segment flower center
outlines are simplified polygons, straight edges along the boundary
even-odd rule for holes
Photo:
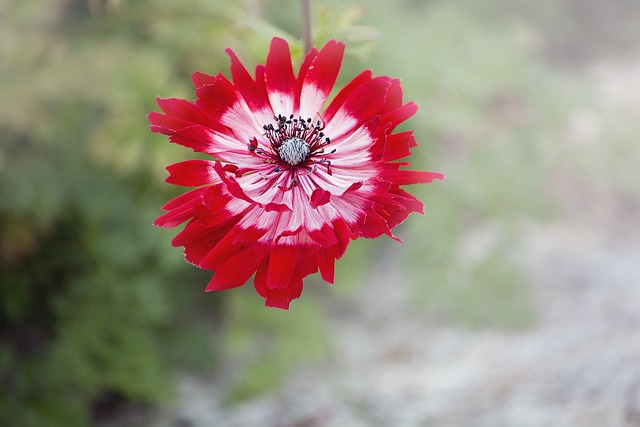
[[[332,141],[323,132],[325,125],[321,118],[314,124],[310,118],[279,115],[274,117],[275,125],[271,123],[263,125],[264,135],[269,142],[269,147],[260,146],[256,137],[250,139],[247,145],[248,150],[252,155],[262,159],[262,163],[268,165],[260,174],[266,179],[270,179],[275,174],[288,173],[288,185],[279,185],[280,190],[287,191],[298,185],[298,177],[300,173],[306,175],[314,173],[320,167],[326,170],[327,175],[332,175],[330,156],[334,154],[337,150],[325,151]],[[240,169],[235,174],[244,173],[248,170]]]
[[[310,145],[304,140],[298,137],[285,138],[282,142],[278,150],[278,153],[281,160],[292,166],[295,166],[305,161],[310,153],[311,149]]]

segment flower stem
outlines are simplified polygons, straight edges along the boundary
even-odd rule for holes
[[[305,53],[309,52],[312,46],[311,23],[310,0],[301,0],[301,7],[302,29],[302,36],[304,45],[304,49]]]

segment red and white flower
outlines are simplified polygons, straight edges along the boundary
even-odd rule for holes
[[[171,242],[175,246],[183,246],[186,259],[201,268],[215,272],[205,290],[216,291],[241,286],[254,275],[255,288],[269,306],[287,309],[291,301],[302,294],[303,278],[318,271],[326,282],[334,282],[334,262],[343,255],[351,239],[362,237],[373,238],[385,234],[399,241],[390,231],[414,212],[423,212],[423,204],[400,187],[444,178],[441,173],[400,169],[408,163],[395,161],[410,155],[410,148],[417,145],[411,131],[393,133],[396,126],[414,114],[418,108],[413,102],[403,103],[400,81],[385,76],[373,77],[370,71],[361,72],[324,107],[338,75],[345,47],[342,43],[330,41],[319,51],[312,49],[305,57],[297,75],[293,71],[289,47],[285,39],[273,38],[265,65],[258,65],[252,78],[232,50],[226,50],[231,59],[231,81],[222,74],[212,76],[197,72],[192,75],[197,97],[195,102],[170,98],[156,100],[163,113],[150,112],[151,131],[169,135],[169,141],[209,155],[213,160],[190,160],[168,166],[168,183],[195,188],[168,202],[162,209],[168,211],[154,222],[167,229],[189,221]]]

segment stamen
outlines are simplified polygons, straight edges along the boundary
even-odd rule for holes
[[[278,150],[279,155],[282,160],[292,166],[298,165],[299,164],[306,160],[310,152],[310,145],[305,141],[297,137],[291,137],[293,138],[288,138],[283,141]]]
[[[259,147],[257,139],[253,138],[248,145],[248,151],[257,157],[261,158],[262,163],[274,165],[270,172],[260,174],[264,179],[268,179],[276,174],[287,173],[290,177],[289,185],[282,185],[278,187],[283,191],[288,191],[299,185],[295,176],[304,176],[315,173],[319,166],[323,167],[330,176],[332,174],[331,161],[326,158],[325,147],[331,143],[330,138],[323,132],[325,128],[324,120],[318,115],[319,119],[314,122],[311,118],[296,117],[292,114],[287,116],[280,114],[273,117],[274,123],[263,124],[264,135],[270,144],[270,149],[263,146]],[[333,149],[329,154],[333,154],[337,150]]]

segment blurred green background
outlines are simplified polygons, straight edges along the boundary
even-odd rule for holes
[[[639,204],[640,188],[634,168],[640,155],[637,133],[630,111],[603,107],[579,71],[594,58],[620,56],[638,47],[638,2],[486,0],[366,2],[312,1],[315,44],[320,45],[333,37],[347,43],[347,56],[338,83],[343,84],[363,68],[402,79],[406,99],[416,101],[422,109],[404,127],[415,129],[420,144],[411,160],[415,168],[445,172],[447,180],[411,189],[427,204],[427,217],[413,216],[397,230],[404,246],[386,239],[354,242],[337,266],[336,286],[329,288],[316,277],[309,278],[303,295],[288,312],[266,309],[250,286],[219,294],[202,292],[210,274],[189,266],[170,242],[173,233],[150,226],[165,201],[182,191],[164,184],[166,165],[189,157],[190,153],[149,132],[145,114],[156,109],[155,96],[193,98],[190,72],[228,73],[227,47],[233,47],[249,67],[264,60],[270,38],[276,35],[290,39],[298,62],[301,54],[298,2],[280,0],[189,0],[4,0],[0,5],[0,362],[0,426],[84,426],[107,421],[123,407],[152,408],[172,402],[176,376],[186,371],[210,375],[224,384],[226,402],[235,402],[272,389],[293,366],[334,358],[329,319],[351,311],[375,280],[387,280],[390,295],[399,288],[411,292],[411,310],[471,327],[528,328],[535,322],[529,280],[521,267],[519,240],[523,228],[560,217],[575,207],[561,183],[576,182],[619,193]],[[567,143],[567,128],[575,112],[587,106],[597,112],[604,134],[614,135],[603,149],[590,149],[580,142]],[[234,367],[220,376],[220,365]]]

